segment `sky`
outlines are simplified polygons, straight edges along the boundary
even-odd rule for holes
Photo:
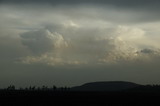
[[[83,84],[87,82],[106,81],[129,81],[141,84],[160,84],[160,34],[160,12],[159,14],[160,6],[160,0],[0,0],[0,88],[13,84],[19,87],[24,87],[32,85],[39,86],[45,85],[50,86],[54,85],[61,86],[75,86]]]

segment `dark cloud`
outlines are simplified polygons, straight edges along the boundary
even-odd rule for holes
[[[69,16],[75,15],[73,16],[77,18],[77,19],[80,18],[82,19],[83,18],[89,14],[88,17],[91,13],[83,14],[82,15],[80,11],[78,11],[75,13],[74,10],[72,10],[70,9],[76,9],[78,5],[79,6],[83,8],[84,6],[88,7],[92,6],[100,8],[102,8],[98,11],[96,11],[94,12],[99,14],[99,16],[95,16],[93,13],[94,16],[91,16],[92,20],[95,17],[101,18],[104,19],[111,19],[115,21],[115,22],[119,22],[124,23],[124,22],[133,23],[143,22],[152,21],[158,21],[160,18],[160,12],[159,14],[160,6],[160,1],[158,0],[0,0],[0,4],[22,5],[28,5],[23,7],[25,7],[29,6],[29,8],[34,8],[39,5],[41,5],[40,7],[42,8],[48,5],[52,6],[53,8],[58,7],[59,7],[60,10],[64,10],[65,11],[63,14],[69,14]],[[109,14],[107,10],[109,9],[113,9],[111,10],[115,12],[113,14]],[[69,11],[67,13],[65,10],[70,10],[72,11]],[[80,14],[81,15],[77,15],[76,13]],[[65,8],[62,6],[66,6]],[[106,13],[105,11],[106,9]]]
[[[86,4],[101,5],[112,5],[116,7],[127,8],[150,8],[154,9],[159,8],[160,2],[159,0],[0,0],[1,3],[9,3],[18,4],[22,3],[20,4],[27,3],[36,3],[34,4],[48,3],[54,5],[73,5]]]
[[[20,4],[27,3],[33,3],[37,4],[46,3],[54,5],[75,5],[86,4],[101,5],[112,5],[116,7],[125,8],[141,8],[148,9],[146,8],[154,9],[158,9],[160,4],[160,1],[158,0],[0,0],[1,3],[9,3],[18,4],[22,3]]]
[[[155,52],[151,49],[143,49],[139,52],[149,54],[153,53]]]
[[[65,4],[80,3],[96,3],[105,4],[103,3],[108,4],[123,5],[137,5],[148,4],[152,3],[153,4],[160,3],[160,1],[158,0],[133,0],[135,1],[131,0],[1,0],[1,2],[11,2],[16,3],[20,2],[18,3],[25,2],[35,2],[37,3],[46,2],[58,4]]]
[[[21,34],[22,42],[23,45],[27,46],[30,50],[34,52],[34,53],[45,52],[51,49],[52,49],[53,45],[54,47],[53,43],[52,36],[48,34],[48,32],[44,30],[39,30],[41,31],[34,31],[28,32]]]

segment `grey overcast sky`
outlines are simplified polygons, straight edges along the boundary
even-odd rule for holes
[[[11,84],[21,87],[32,85],[40,86],[45,85],[50,86],[54,85],[61,86],[71,86],[80,85],[87,82],[104,81],[115,81],[119,80],[124,81],[129,81],[141,84],[160,84],[160,33],[160,0],[0,0],[0,88],[5,87]]]

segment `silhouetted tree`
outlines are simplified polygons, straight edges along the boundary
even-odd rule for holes
[[[57,88],[54,84],[52,88],[54,91],[57,90]]]
[[[24,90],[21,86],[19,89],[20,90]]]
[[[29,90],[28,86],[27,88],[26,86],[25,90]]]
[[[37,90],[41,90],[41,88],[39,87],[37,87]]]
[[[7,90],[15,90],[15,86],[13,85],[9,85],[11,86],[8,86]]]
[[[44,85],[42,86],[42,90],[48,90],[48,87]]]
[[[32,91],[36,89],[36,88],[37,87],[33,86],[34,87],[30,86],[29,89],[30,90]]]

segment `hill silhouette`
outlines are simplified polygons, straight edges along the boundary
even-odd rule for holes
[[[80,86],[72,87],[71,90],[76,91],[120,91],[130,89],[137,88],[135,87],[141,86],[140,84],[132,83],[133,82],[118,81],[109,81],[105,82],[93,82],[84,84]]]
[[[24,104],[29,106],[32,105],[43,105],[45,106],[49,104],[58,105],[58,106],[63,105],[72,105],[79,106],[85,105],[89,106],[90,105],[94,106],[105,105],[105,106],[120,105],[130,106],[130,104],[146,105],[151,104],[151,106],[153,106],[153,104],[159,104],[160,92],[160,85],[142,85],[130,82],[120,81],[106,81],[102,82],[94,82],[83,84],[83,85],[70,88],[64,87],[58,87],[54,86],[50,88],[46,86],[39,87],[31,86],[26,88],[16,89],[15,85],[10,85],[8,88],[4,89],[0,89],[0,96],[1,104],[10,105],[24,105]]]

